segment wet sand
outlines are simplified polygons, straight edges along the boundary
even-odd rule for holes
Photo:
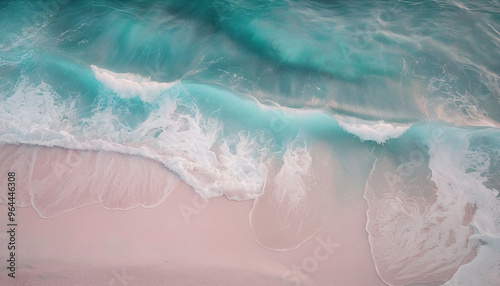
[[[253,206],[253,201],[231,201],[225,198],[217,198],[206,201],[197,195],[191,187],[181,181],[160,205],[150,208],[138,207],[126,210],[106,210],[98,203],[84,206],[50,218],[43,218],[31,207],[16,208],[16,221],[18,225],[16,231],[16,280],[7,276],[8,272],[4,266],[0,273],[0,284],[7,285],[236,285],[385,285],[377,275],[371,256],[365,228],[367,204],[362,197],[352,204],[334,210],[324,226],[308,240],[295,249],[284,251],[267,250],[258,243],[250,225],[249,214]],[[2,204],[0,209],[2,225],[6,225],[7,207]],[[0,252],[4,258],[7,254],[5,234],[2,238]],[[151,168],[156,169],[157,163],[151,161]],[[18,189],[20,196],[24,190]],[[44,153],[49,150],[37,150]]]

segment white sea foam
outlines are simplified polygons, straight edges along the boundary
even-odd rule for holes
[[[224,167],[221,174],[221,180],[234,185],[230,186],[226,186],[226,189],[232,190],[225,195],[237,199],[242,200],[250,197],[255,198],[257,193],[256,190],[262,189],[264,182],[265,170],[263,160],[263,154],[259,151],[268,151],[264,149],[258,150],[265,147],[261,146],[248,134],[240,132],[236,140],[235,146],[231,148],[228,143],[229,140],[225,140],[218,148],[218,160]],[[240,182],[245,182],[246,185],[243,187]]]
[[[133,128],[120,121],[119,114],[110,106],[104,108],[96,107],[89,117],[77,117],[78,110],[73,101],[65,101],[48,85],[44,83],[36,85],[31,84],[25,79],[21,79],[10,96],[4,96],[3,102],[0,106],[0,143],[31,144],[51,147],[56,146],[72,149],[85,150],[102,150],[137,155],[157,160],[173,171],[205,198],[217,197],[225,195],[229,198],[239,200],[252,199],[261,194],[265,175],[262,162],[266,153],[261,142],[249,139],[259,134],[238,135],[228,142],[226,138],[219,138],[223,125],[217,120],[203,117],[193,103],[182,103],[177,100],[179,92],[189,93],[180,83],[178,88],[166,90],[165,96],[157,101],[158,107],[150,112],[148,117]],[[132,80],[145,91],[151,83],[131,75],[126,80]],[[117,75],[117,80],[112,77],[117,74],[104,72],[113,81],[118,82],[123,75]]]
[[[474,136],[482,138],[487,142],[496,142],[494,129],[481,131],[480,137],[470,130],[436,125],[432,134],[425,139],[425,148],[414,152],[428,152],[429,161],[405,162],[399,166],[394,165],[393,159],[389,155],[379,157],[368,181],[365,196],[369,204],[367,228],[376,268],[382,279],[390,285],[400,285],[450,280],[447,285],[497,285],[491,282],[500,280],[499,264],[500,214],[500,201],[497,197],[498,189],[487,187],[488,175],[491,171],[490,166],[500,152],[492,149],[494,144],[490,143],[483,149],[477,147],[478,143],[471,141]]]
[[[324,226],[325,221],[329,219],[330,211],[334,210],[335,192],[332,188],[334,181],[329,172],[333,172],[333,157],[328,146],[313,143],[315,146],[308,146],[307,140],[299,134],[291,143],[283,156],[283,160],[272,160],[269,169],[263,194],[256,198],[249,216],[251,227],[257,242],[264,248],[281,251],[293,249],[298,247],[305,242]]]
[[[500,281],[500,238],[481,235],[474,235],[469,239],[472,243],[481,245],[475,259],[469,263],[460,267],[456,274],[455,274],[451,280],[444,284],[444,286],[480,285],[484,285],[493,286],[498,285],[498,281]]]
[[[475,232],[491,236],[500,236],[500,202],[497,198],[499,190],[492,189],[488,189],[484,184],[487,178],[483,175],[484,171],[489,167],[489,156],[481,151],[470,151],[470,141],[471,135],[464,131],[458,131],[450,133],[444,134],[437,140],[430,139],[429,154],[431,157],[428,167],[432,170],[433,176],[432,180],[437,184],[447,189],[453,188],[458,195],[463,194],[467,196],[469,202],[477,206],[477,210],[471,225],[475,226]]]
[[[346,131],[357,136],[364,141],[374,141],[380,144],[383,143],[392,138],[397,138],[404,134],[411,124],[405,124],[387,123],[383,121],[369,121],[351,118],[336,116],[336,118],[340,126]]]
[[[275,199],[282,204],[288,205],[291,211],[300,206],[302,202],[304,202],[308,192],[310,190],[313,179],[310,168],[312,163],[312,159],[306,146],[303,147],[291,148],[287,150],[284,156],[284,162],[280,171],[274,179],[274,191]]]
[[[95,75],[96,79],[100,81],[103,85],[111,90],[120,97],[127,98],[139,97],[142,101],[150,103],[154,101],[163,91],[167,90],[178,82],[166,83],[151,81],[151,78],[145,78],[139,75],[130,73],[117,73],[92,65],[91,68]]]
[[[470,226],[463,223],[467,207],[467,201],[462,199],[461,195],[440,186],[434,186],[428,179],[428,170],[425,164],[410,166],[412,172],[398,172],[398,166],[394,165],[390,157],[380,157],[377,162],[367,183],[365,194],[369,207],[367,213],[367,230],[372,254],[378,274],[387,284],[396,286],[437,281],[445,281],[451,278],[454,272],[463,264],[469,262],[474,252],[474,245],[467,245],[467,239],[472,233]]]
[[[456,202],[465,200],[470,204],[474,204],[477,208],[470,224],[474,230],[474,235],[470,237],[469,244],[478,246],[478,255],[470,263],[463,265],[446,285],[496,285],[500,278],[500,201],[497,197],[500,190],[484,186],[487,179],[486,175],[492,159],[490,155],[479,149],[475,151],[471,151],[471,135],[463,131],[457,130],[456,132],[443,134],[430,139],[429,150],[431,157],[429,167],[433,173],[433,180],[438,187],[449,190],[455,197]],[[500,153],[498,149],[496,154]]]

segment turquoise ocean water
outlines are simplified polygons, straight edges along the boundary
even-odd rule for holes
[[[311,164],[309,150],[319,143],[330,152],[343,171],[336,189],[351,185],[362,189],[369,206],[367,228],[376,266],[382,279],[392,286],[439,280],[440,274],[453,269],[454,273],[447,285],[498,285],[500,269],[500,2],[495,0],[473,1],[435,0],[407,1],[245,0],[91,1],[1,1],[0,7],[0,144],[27,144],[76,149],[112,151],[155,159],[177,174],[205,198],[224,196],[236,200],[254,199],[261,195],[274,160],[282,161],[276,179],[289,174],[296,177],[298,187]],[[410,267],[394,270],[389,253],[396,233],[407,243],[413,241],[418,253],[397,263],[420,260],[425,264],[437,259],[425,256],[443,242],[442,260],[420,274]],[[464,222],[461,215],[471,209],[474,216]]]

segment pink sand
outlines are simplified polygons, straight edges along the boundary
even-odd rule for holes
[[[160,205],[149,209],[140,207],[127,210],[111,211],[94,204],[75,209],[52,218],[41,218],[33,208],[28,207],[16,209],[17,228],[16,279],[8,278],[5,266],[0,269],[0,285],[232,285],[385,285],[375,271],[365,230],[367,205],[362,197],[349,206],[335,210],[332,217],[322,229],[298,248],[287,251],[274,251],[263,248],[256,241],[249,222],[249,214],[254,201],[235,202],[222,198],[212,199],[206,202],[199,198],[189,186],[181,182]],[[5,236],[0,236],[0,251],[2,259],[7,256]],[[5,205],[0,205],[0,222],[6,226],[7,210]],[[336,247],[325,248],[327,241]]]

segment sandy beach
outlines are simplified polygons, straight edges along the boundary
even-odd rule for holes
[[[319,231],[297,248],[286,251],[275,251],[264,248],[257,242],[249,221],[249,214],[253,206],[253,201],[231,201],[223,197],[206,201],[197,195],[191,187],[181,181],[158,206],[149,208],[139,207],[126,210],[106,210],[98,202],[74,209],[51,218],[41,218],[33,207],[16,208],[17,236],[17,259],[15,285],[248,285],[385,285],[378,276],[374,267],[365,230],[367,205],[362,197],[351,205],[335,209],[332,216]],[[153,161],[138,158],[142,164],[150,164],[150,169],[158,179],[158,185],[165,186],[164,178],[168,178],[173,174]],[[0,284],[13,285],[6,269],[2,268]],[[38,156],[43,156],[42,152],[54,152],[48,147],[31,147],[22,151],[36,150]],[[2,223],[6,225],[7,207],[3,204],[0,208]],[[6,235],[2,239],[0,253],[6,254]],[[131,156],[112,154],[115,160],[121,160]],[[22,195],[24,186],[21,182],[17,194]],[[124,172],[117,167],[114,173]],[[96,155],[89,152],[82,157]],[[71,176],[82,176],[80,171]],[[9,152],[18,147],[9,146]],[[112,176],[113,172],[109,171],[105,176]],[[19,165],[18,176],[23,172]],[[86,168],[80,165],[82,171]]]

